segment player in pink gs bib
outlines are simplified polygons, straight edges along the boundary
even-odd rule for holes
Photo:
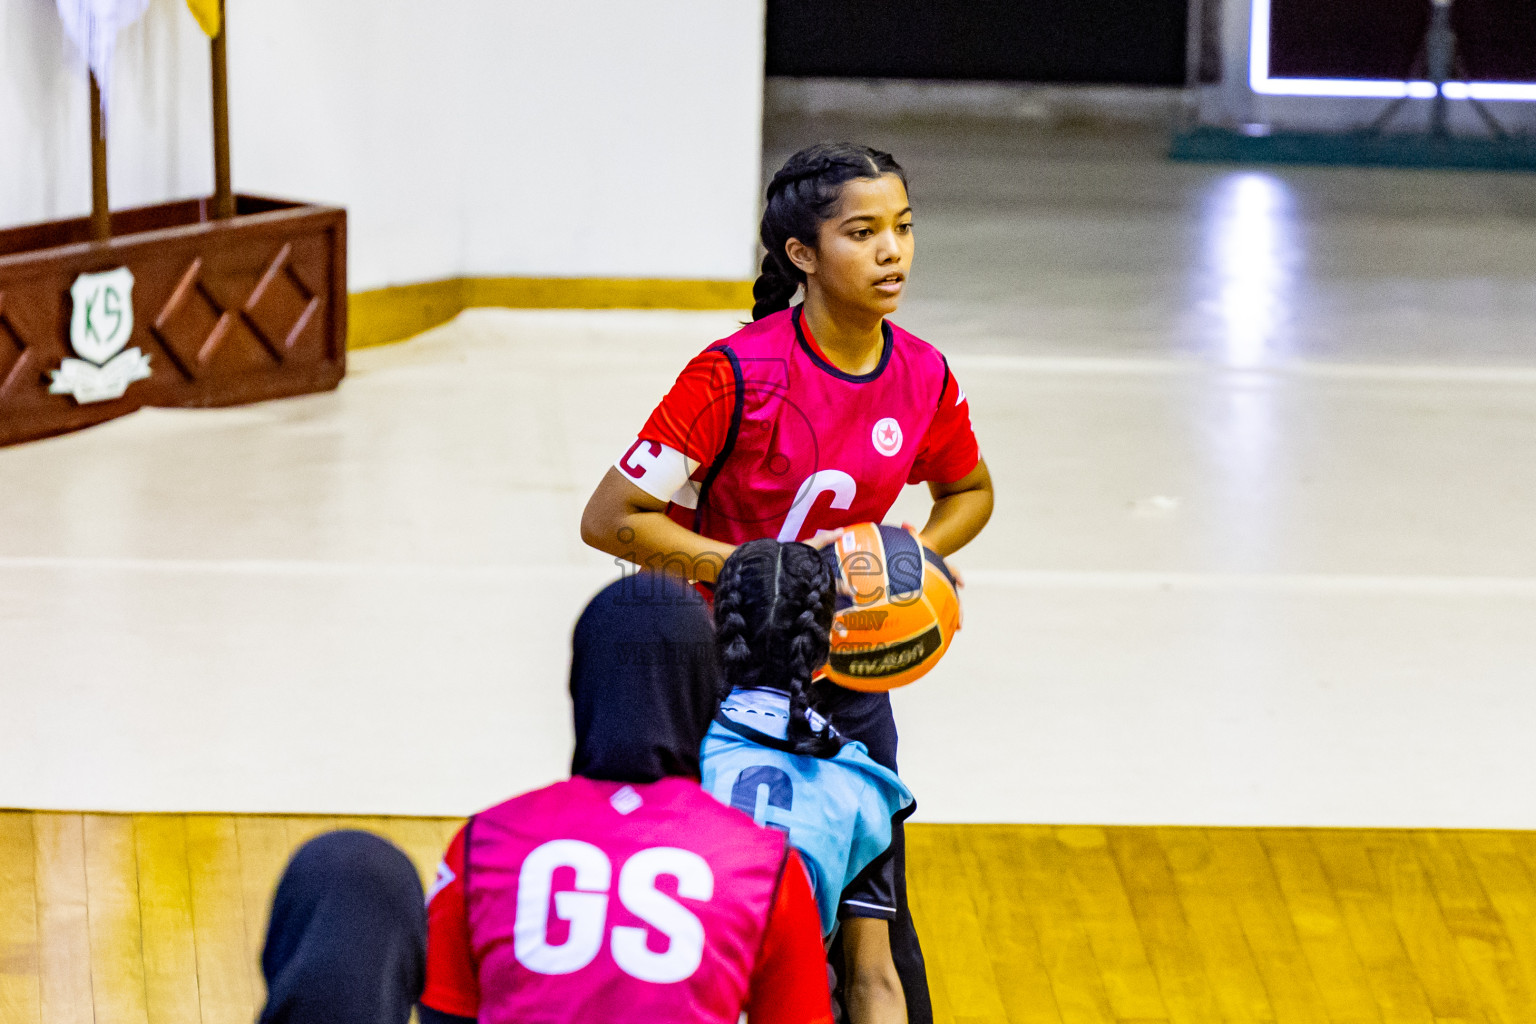
[[[966,397],[939,351],[886,319],[898,306],[916,250],[905,173],[889,154],[850,144],[821,144],[794,154],[771,180],[761,226],[764,256],[751,323],[694,358],[592,495],[582,518],[582,537],[591,546],[654,569],[680,573],[707,588],[736,545],[752,539],[808,540],[864,521],[882,521],[906,483],[927,483],[935,502],[920,539],[946,557],[974,538],[991,516],[992,484],[971,429]],[[827,684],[819,705],[843,735],[864,742],[874,760],[895,772],[897,736],[887,694],[859,694]],[[912,1024],[932,1021],[922,956],[906,904],[903,836],[898,828],[889,853],[896,865],[898,911],[890,932]],[[791,300],[803,288],[804,302],[791,308]]]
[[[832,1019],[819,921],[805,869],[782,832],[758,827],[748,815],[717,802],[699,786],[700,745],[720,703],[720,677],[708,607],[693,590],[673,578],[642,573],[614,583],[594,598],[575,626],[571,680],[576,739],[571,778],[476,814],[453,841],[429,897],[426,984],[421,1000],[422,1024],[475,1020],[483,1024],[735,1024],[745,1011],[753,1024],[830,1024]]]

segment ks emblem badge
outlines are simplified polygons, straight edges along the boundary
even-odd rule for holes
[[[70,288],[73,306],[70,328],[70,344],[79,359],[64,358],[59,369],[51,372],[50,394],[71,394],[80,405],[120,398],[131,383],[150,377],[149,357],[137,348],[125,349],[133,328],[132,290],[134,279],[130,269],[123,267],[108,272],[80,275]]]

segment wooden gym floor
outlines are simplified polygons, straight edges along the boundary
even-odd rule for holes
[[[1520,832],[915,825],[909,829],[913,898],[927,953],[939,1022],[971,1022],[1193,1022],[1525,1024],[1536,1019],[1536,834]],[[250,1023],[264,991],[257,964],[271,892],[290,852],[311,835],[335,827],[360,827],[385,835],[408,851],[427,879],[458,823],[455,819],[156,815],[134,816],[4,812],[0,814],[0,1024]]]

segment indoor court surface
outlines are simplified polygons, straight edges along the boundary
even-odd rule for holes
[[[944,347],[970,402],[1000,500],[989,528],[953,560],[966,576],[966,627],[937,671],[896,697],[904,769],[927,821],[1536,828],[1530,725],[1536,714],[1536,360],[1529,325],[1536,320],[1536,182],[1510,176],[1342,170],[1263,171],[1167,164],[1153,134],[866,132],[910,164],[921,245],[903,324]],[[741,312],[485,310],[404,344],[357,352],[340,392],[221,411],[148,410],[92,430],[0,452],[0,642],[9,672],[37,682],[14,696],[0,753],[0,805],[90,810],[463,814],[564,775],[570,740],[565,684],[570,626],[583,601],[619,569],[580,541],[575,527],[586,498],[689,356],[740,323]],[[773,123],[767,161],[815,132],[834,128]],[[892,515],[921,518],[925,493],[911,489]]]
[[[1526,1021],[1536,1014],[1536,839],[1524,832],[920,825],[910,829],[910,878],[932,979],[936,1021],[1024,1024],[1116,1024],[1258,1022],[1332,1024]],[[271,891],[291,850],[312,834],[335,827],[365,828],[392,839],[412,856],[427,883],[457,819],[272,817],[211,815],[85,815],[12,812],[0,814],[0,1017],[7,1024],[248,1024],[259,1005],[262,983],[257,967]]]
[[[944,349],[965,391],[1000,500],[989,528],[951,561],[965,574],[965,628],[935,672],[896,696],[904,776],[920,801],[909,838],[913,898],[941,1021],[1514,1024],[1536,1022],[1536,837],[1536,627],[1536,179],[1505,175],[1173,165],[1162,159],[1165,135],[1128,128],[1054,133],[1013,125],[876,128],[769,120],[766,167],[806,141],[845,133],[894,150],[910,170],[920,243],[910,296],[896,321]],[[302,838],[333,825],[373,829],[401,843],[426,876],[461,816],[568,773],[568,642],[577,611],[619,568],[581,543],[576,524],[588,495],[690,356],[739,325],[744,312],[473,310],[409,343],[355,352],[339,392],[221,411],[147,410],[93,429],[0,452],[0,649],[15,689],[0,721],[0,807],[144,814],[0,812],[0,1023],[249,1022],[262,990],[255,959],[274,878]],[[921,518],[925,494],[909,489],[890,519]]]

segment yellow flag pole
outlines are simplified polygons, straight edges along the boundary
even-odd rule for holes
[[[226,44],[227,26],[224,0],[219,0],[219,28],[211,43],[214,169],[213,217],[220,219],[234,217],[236,210],[232,186],[231,173]]]
[[[100,87],[94,72],[89,72],[90,127],[91,135],[92,205],[90,223],[92,240],[108,240],[111,236],[111,229],[107,173],[107,148]]]

